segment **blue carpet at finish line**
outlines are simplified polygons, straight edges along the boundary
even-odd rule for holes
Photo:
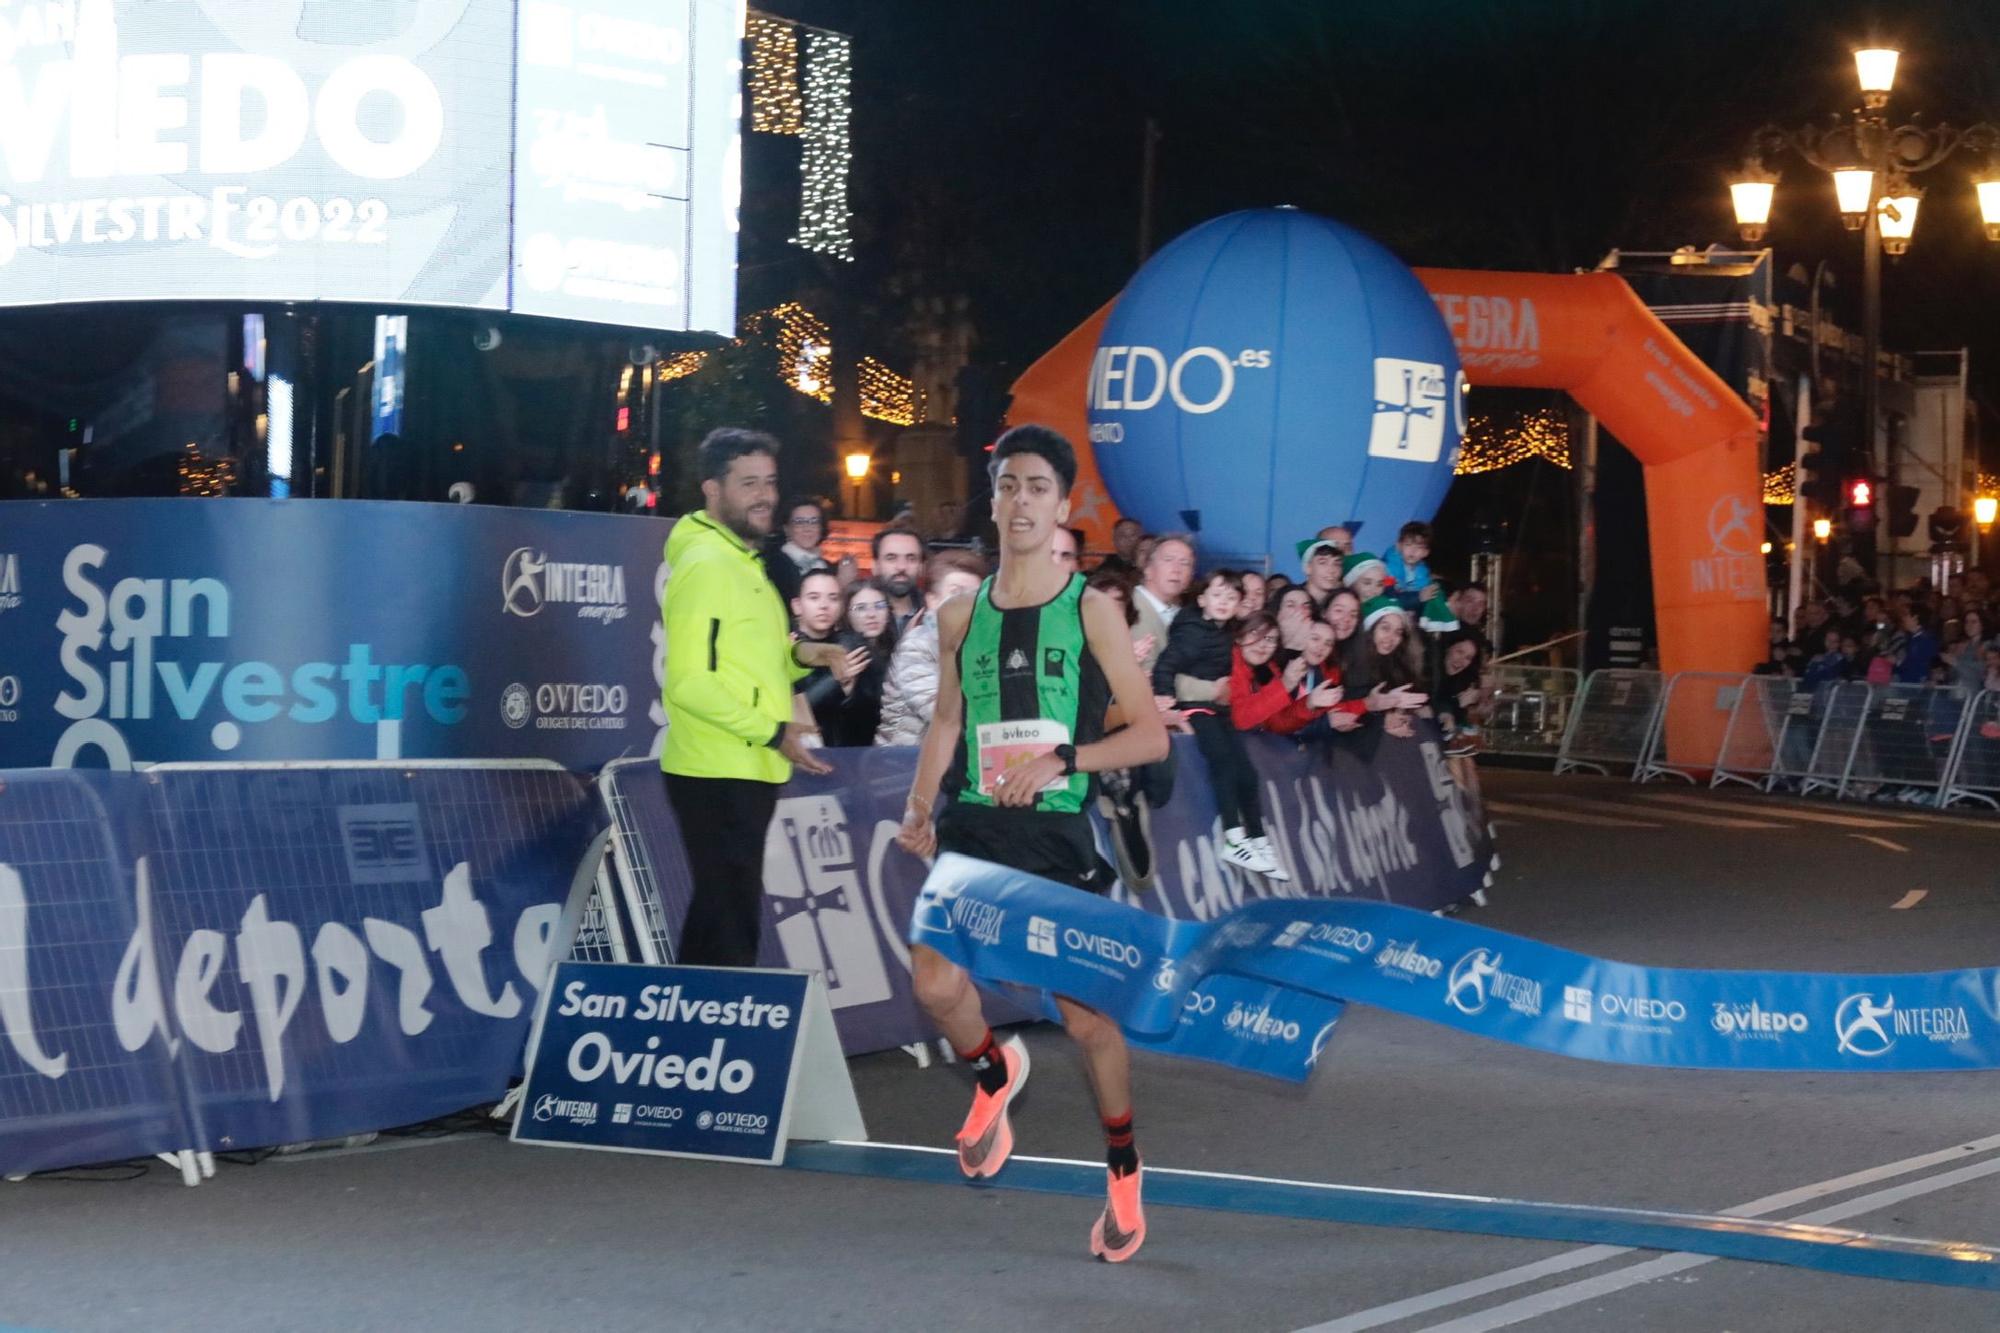
[[[1151,1204],[1364,1225],[1438,1230],[1701,1254],[1858,1276],[2000,1291],[2000,1250],[1964,1243],[1881,1237],[1846,1230],[1758,1219],[1474,1197],[1192,1173],[1153,1168],[1146,1173],[1145,1198]],[[1104,1169],[1096,1164],[1015,1157],[1001,1178],[972,1185],[961,1173],[954,1153],[896,1145],[797,1142],[789,1147],[786,1168],[976,1188],[998,1188],[1092,1198],[1104,1194]]]

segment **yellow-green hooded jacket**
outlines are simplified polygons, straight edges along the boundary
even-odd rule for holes
[[[781,784],[789,778],[791,765],[773,745],[792,716],[792,684],[809,673],[794,663],[787,614],[756,553],[742,539],[702,510],[678,520],[664,548],[670,572],[663,602],[666,665],[663,697],[668,723],[661,769],[683,776],[748,779]]]

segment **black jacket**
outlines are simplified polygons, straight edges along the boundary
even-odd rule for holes
[[[1176,616],[1169,629],[1167,641],[1153,668],[1153,688],[1156,695],[1175,695],[1175,676],[1186,675],[1205,680],[1228,679],[1232,674],[1234,624],[1210,622],[1201,615],[1198,607],[1188,607]]]

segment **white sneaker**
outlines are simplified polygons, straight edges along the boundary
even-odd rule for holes
[[[1257,873],[1257,854],[1250,840],[1245,837],[1243,829],[1239,827],[1226,830],[1220,859],[1226,863]]]
[[[1250,840],[1250,844],[1259,859],[1252,869],[1274,882],[1289,882],[1290,876],[1282,867],[1267,836],[1260,836]]]

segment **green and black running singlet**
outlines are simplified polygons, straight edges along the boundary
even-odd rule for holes
[[[957,661],[963,701],[963,734],[946,784],[958,802],[993,807],[993,781],[1000,773],[1066,743],[1081,747],[1100,738],[1109,701],[1108,683],[1089,648],[1080,611],[1086,580],[1074,573],[1062,591],[1041,606],[1002,610],[991,602],[992,578],[985,579],[978,592]],[[1090,776],[1079,773],[1058,779],[1042,791],[1033,808],[1046,813],[1080,814],[1090,794]]]

